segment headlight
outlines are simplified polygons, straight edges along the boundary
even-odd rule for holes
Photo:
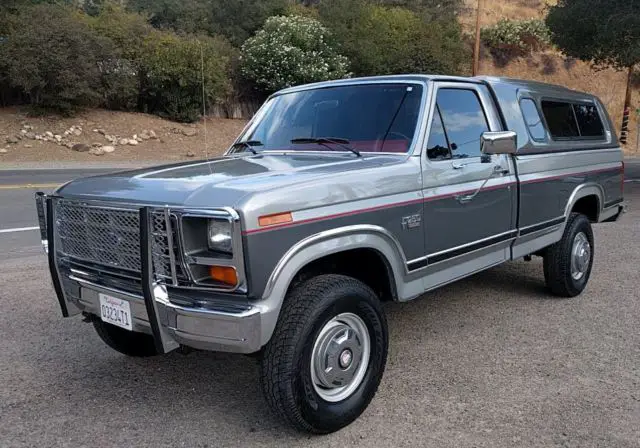
[[[207,240],[209,249],[220,252],[232,253],[232,230],[230,221],[220,220],[212,220],[214,219],[208,221],[208,236]]]

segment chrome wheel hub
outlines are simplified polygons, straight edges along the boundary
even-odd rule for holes
[[[591,257],[591,247],[587,237],[583,232],[579,232],[575,237],[573,243],[571,255],[571,274],[574,280],[579,280],[586,275],[589,265]]]
[[[320,331],[314,343],[311,358],[311,377],[314,389],[321,398],[330,402],[337,402],[348,398],[358,387],[362,382],[368,366],[371,349],[371,345],[369,333],[365,323],[360,317],[352,313],[342,313],[327,322]]]

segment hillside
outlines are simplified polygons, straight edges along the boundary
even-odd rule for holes
[[[189,125],[169,121],[152,115],[95,109],[86,111],[73,118],[63,118],[54,116],[40,117],[30,117],[20,108],[0,108],[0,164],[59,161],[101,161],[105,162],[174,161],[192,158],[201,159],[221,154],[235,139],[247,122],[243,120],[208,118],[206,125],[206,138],[204,122]]]
[[[618,135],[622,119],[627,72],[620,72],[610,69],[599,71],[592,69],[589,64],[578,60],[568,59],[558,52],[552,49],[525,57],[513,59],[505,66],[497,65],[487,50],[481,51],[480,74],[486,75],[505,76],[542,81],[561,85],[595,94],[604,102],[615,124]],[[494,24],[502,18],[519,20],[523,19],[544,17],[544,10],[547,3],[543,0],[483,0],[484,8],[480,18],[482,27]],[[629,140],[624,149],[627,154],[640,155],[638,148],[638,118],[634,110],[640,106],[640,80],[638,75],[632,93],[632,110],[629,131]],[[478,0],[465,0],[466,7],[460,17],[461,22],[466,32],[472,34],[475,29],[475,10]]]

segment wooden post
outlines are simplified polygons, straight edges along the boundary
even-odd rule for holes
[[[626,89],[624,105],[622,124],[620,136],[620,144],[627,144],[628,132],[628,125],[630,116],[631,94],[631,84],[633,68],[631,65],[628,70],[628,75]]]
[[[475,34],[475,39],[473,57],[472,76],[475,76],[479,74],[480,44],[480,17],[482,2],[482,0],[478,0],[477,7],[476,27]]]

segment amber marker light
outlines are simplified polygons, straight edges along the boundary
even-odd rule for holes
[[[237,274],[235,268],[227,266],[219,266],[215,265],[209,267],[209,274],[212,279],[228,285],[233,286],[237,285],[238,281]]]
[[[263,216],[259,217],[258,222],[260,227],[265,227],[270,226],[292,222],[293,220],[291,212],[284,212],[286,213],[281,213]]]

